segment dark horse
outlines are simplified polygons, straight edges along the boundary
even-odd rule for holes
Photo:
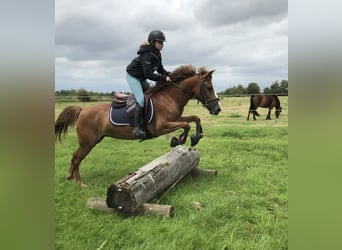
[[[215,70],[209,71],[202,67],[197,70],[191,65],[183,65],[174,70],[170,76],[173,82],[169,84],[156,85],[145,92],[145,98],[147,94],[152,98],[154,109],[154,116],[150,123],[146,125],[149,135],[149,139],[170,133],[178,129],[183,129],[183,133],[178,138],[172,137],[171,146],[185,144],[190,128],[189,122],[196,122],[196,135],[191,137],[191,146],[196,145],[203,136],[202,128],[200,119],[197,115],[187,116],[182,116],[184,107],[190,99],[196,99],[206,107],[212,115],[217,115],[221,110],[221,105],[212,83],[212,75]],[[82,186],[87,186],[81,182],[79,167],[81,162],[96,144],[100,142],[105,136],[121,139],[137,139],[132,135],[133,127],[128,125],[124,126],[116,126],[110,123],[109,118],[111,103],[101,103],[83,109],[77,106],[68,106],[62,110],[55,122],[55,136],[61,140],[61,135],[67,133],[68,127],[77,124],[76,128],[79,146],[72,156],[69,170],[67,174],[67,179],[71,180],[76,177],[76,183]]]
[[[259,114],[257,110],[258,107],[267,108],[269,109],[266,118],[266,120],[271,120],[270,114],[274,106],[276,108],[275,113],[276,118],[279,118],[279,116],[282,110],[279,99],[276,95],[251,95],[250,100],[250,105],[247,120],[249,120],[250,113],[253,113],[253,119],[256,120],[255,116],[259,116]]]

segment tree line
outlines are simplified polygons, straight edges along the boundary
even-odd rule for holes
[[[272,86],[264,88],[262,92],[261,91],[259,85],[255,82],[249,83],[247,87],[243,87],[242,85],[238,85],[227,89],[217,94],[222,95],[230,95],[237,96],[241,95],[260,94],[274,94],[287,96],[288,94],[288,80],[283,80],[279,83],[280,82],[276,81],[270,85]]]
[[[227,89],[223,91],[218,93],[218,95],[222,95],[237,96],[255,94],[272,94],[283,95],[288,96],[288,80],[283,80],[279,83],[280,82],[276,81],[269,87],[264,88],[262,93],[259,86],[256,82],[249,83],[247,87],[243,87],[242,85],[238,85]],[[99,101],[109,100],[113,99],[114,91],[105,93],[99,92],[88,91],[83,88],[77,90],[73,89],[69,90],[61,90],[55,91],[55,101],[78,101],[82,102]],[[124,94],[128,94],[130,92],[123,92]]]
[[[59,90],[55,91],[55,101],[60,102],[68,102],[72,101],[89,102],[101,101],[112,100],[114,95],[114,91],[110,92],[105,92],[107,93],[101,92],[87,91],[86,89],[82,88],[78,90],[73,89],[69,90]],[[123,92],[121,93],[127,94],[130,92]]]

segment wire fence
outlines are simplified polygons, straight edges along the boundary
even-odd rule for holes
[[[219,94],[219,96],[224,97],[250,97],[252,95],[271,95],[284,96],[288,96],[288,93],[286,92],[282,93],[271,93],[265,94],[261,93],[255,94]]]
[[[55,94],[55,102],[103,102],[112,101],[114,98],[114,96],[104,96],[96,95],[86,96],[68,95],[60,95],[56,96]]]
[[[114,95],[85,95],[79,96],[81,95],[55,95],[55,101],[56,103],[63,102],[110,102],[114,100]],[[252,95],[271,95],[284,96],[288,96],[288,93],[273,93],[269,94],[219,94],[220,99],[232,97],[249,97]]]

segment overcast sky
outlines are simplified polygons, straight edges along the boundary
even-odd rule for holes
[[[166,1],[158,0],[100,0],[96,1],[84,0],[57,0],[55,6],[55,90],[84,88],[89,91],[105,92],[118,91],[130,91],[125,79],[126,67],[135,56],[139,45],[146,40],[149,32],[155,29],[160,29],[165,33],[167,42],[163,46],[162,54],[164,67],[170,71],[183,64],[191,64],[197,67],[203,66],[216,70],[213,76],[213,82],[218,92],[240,84],[246,87],[251,82],[257,82],[261,88],[268,87],[274,82],[288,79],[288,0],[170,0]]]

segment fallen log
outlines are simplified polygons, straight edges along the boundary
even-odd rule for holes
[[[217,175],[217,170],[203,169],[195,168],[189,173],[194,176],[197,175]]]
[[[132,215],[159,215],[163,217],[169,218],[173,217],[174,211],[173,207],[169,205],[156,204],[150,203],[145,203]],[[117,211],[113,208],[109,208],[106,203],[106,200],[102,198],[92,197],[87,200],[86,206],[91,209],[106,213],[116,213]]]
[[[140,209],[147,202],[174,183],[178,182],[195,168],[197,167],[200,157],[199,151],[193,148],[186,148],[182,146],[177,146],[167,153],[147,164],[136,171],[127,175],[108,188],[106,201],[107,207],[126,212],[134,213]]]

